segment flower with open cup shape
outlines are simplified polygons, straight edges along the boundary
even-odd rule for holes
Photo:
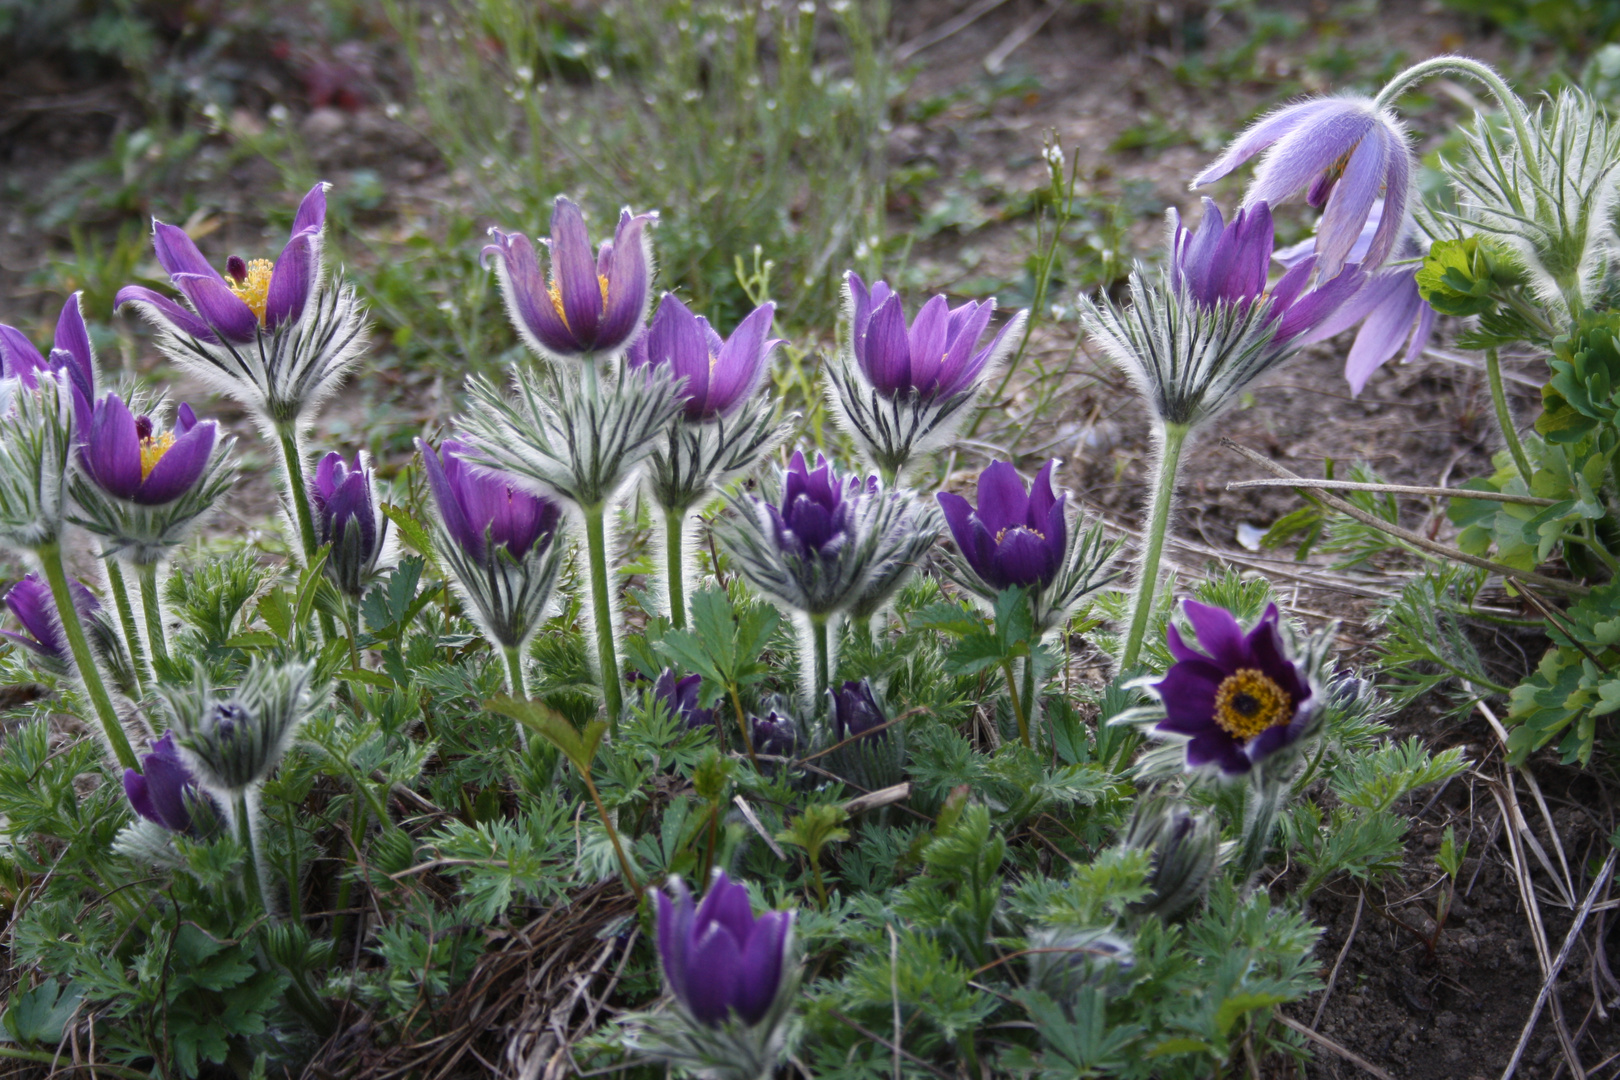
[[[868,288],[859,275],[851,271],[845,280],[850,323],[850,341],[841,362],[829,366],[830,398],[840,423],[887,480],[894,483],[913,457],[943,444],[970,412],[986,374],[1000,363],[1015,340],[1028,312],[1019,312],[982,348],[978,345],[996,308],[994,299],[951,307],[944,295],[936,295],[923,305],[908,329],[901,299],[883,280]]]
[[[672,293],[665,293],[646,332],[630,345],[625,361],[632,367],[667,364],[676,378],[685,380],[678,392],[685,402],[683,417],[690,422],[710,421],[735,414],[757,389],[769,365],[770,354],[784,340],[769,338],[776,306],[770,302],[759,306],[740,322],[729,338],[722,339],[705,318],[695,314]]]
[[[784,986],[792,940],[793,912],[776,910],[754,917],[746,889],[731,882],[723,870],[718,872],[699,906],[681,880],[672,876],[666,890],[655,893],[658,911],[658,950],[666,983],[680,1008],[697,1024],[716,1028],[732,1020],[748,1026],[758,1025],[773,1012]]]
[[[173,732],[167,732],[153,744],[151,751],[141,757],[142,772],[126,769],[122,780],[126,795],[132,807],[139,816],[169,831],[188,835],[193,832],[194,824],[190,804],[201,797],[196,778],[186,765],[174,743]]]
[[[1183,607],[1194,631],[1197,649],[1188,645],[1175,625],[1167,627],[1167,642],[1175,662],[1160,681],[1148,685],[1164,706],[1165,715],[1154,731],[1186,740],[1186,764],[1191,769],[1211,767],[1228,776],[1243,776],[1273,755],[1289,747],[1312,729],[1321,700],[1302,661],[1292,657],[1278,626],[1279,612],[1273,603],[1247,634],[1229,611],[1187,600]]]
[[[1268,113],[1236,137],[1220,157],[1192,180],[1193,189],[1212,183],[1263,152],[1263,157],[1246,192],[1243,205],[1245,209],[1278,204],[1304,189],[1307,204],[1323,210],[1314,245],[1323,276],[1333,277],[1351,258],[1351,252],[1378,199],[1393,210],[1376,227],[1361,261],[1365,269],[1377,268],[1394,251],[1408,207],[1414,164],[1403,126],[1390,109],[1360,95],[1339,95],[1299,101]]]
[[[351,597],[359,597],[375,573],[385,554],[388,520],[380,511],[374,492],[375,472],[364,452],[357,452],[353,465],[348,464],[338,452],[330,452],[318,465],[310,492],[319,543],[332,545],[326,566],[330,576],[339,589]]]
[[[93,482],[110,496],[145,506],[163,505],[181,497],[202,477],[212,455],[218,427],[213,421],[199,422],[189,404],[180,405],[171,431],[158,431],[150,415],[134,416],[118,394],[109,394],[96,403],[79,459]]]
[[[521,337],[539,356],[558,359],[612,354],[621,350],[640,332],[650,301],[652,258],[646,226],[657,219],[655,212],[636,215],[623,209],[612,241],[604,241],[594,256],[582,211],[573,201],[559,195],[553,210],[549,278],[543,274],[533,243],[524,234],[491,228],[494,241],[482,250],[486,265],[493,262],[511,322]]]
[[[0,635],[25,648],[56,670],[65,670],[70,657],[49,586],[38,573],[29,573],[14,584],[5,594],[4,603],[22,626],[24,632],[0,631]],[[102,607],[94,594],[81,582],[74,580],[69,583],[75,607],[83,620],[88,620]]]

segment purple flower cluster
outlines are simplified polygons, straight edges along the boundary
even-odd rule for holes
[[[27,388],[36,388],[39,372],[64,372],[77,395],[87,401],[94,398],[96,379],[94,354],[82,311],[82,293],[74,292],[65,302],[58,317],[53,346],[47,361],[24,333],[11,326],[0,323],[0,378],[16,378]]]
[[[353,597],[361,593],[381,557],[386,537],[386,519],[380,515],[374,491],[375,472],[359,452],[352,466],[338,452],[330,452],[318,464],[310,490],[311,506],[314,514],[317,542],[332,548],[326,567],[340,589]]]
[[[811,469],[802,451],[795,451],[785,475],[780,506],[767,506],[779,547],[801,559],[832,558],[849,539],[850,526],[859,498],[877,491],[875,477],[862,481],[857,475],[841,479],[826,459],[818,454],[815,468]]]

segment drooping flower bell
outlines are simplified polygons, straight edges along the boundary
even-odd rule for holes
[[[439,520],[436,546],[486,636],[499,648],[523,648],[542,624],[558,571],[560,548],[554,543],[562,517],[558,504],[514,487],[507,479],[480,466],[478,453],[462,441],[445,440],[437,451],[424,441],[418,441]]]
[[[1146,684],[1162,703],[1164,715],[1153,728],[1154,733],[1185,742],[1186,764],[1191,769],[1211,767],[1228,776],[1242,776],[1316,729],[1325,695],[1308,657],[1295,655],[1279,626],[1279,611],[1273,603],[1247,634],[1230,611],[1188,600],[1183,605],[1199,648],[1189,647],[1174,623],[1167,628],[1168,645],[1175,662],[1158,682]]]
[[[389,523],[375,496],[375,471],[364,452],[358,452],[351,467],[338,452],[330,452],[318,465],[310,492],[318,543],[332,546],[326,567],[335,585],[351,598],[360,596],[386,557]]]
[[[544,276],[533,243],[521,233],[490,229],[494,241],[482,250],[486,265],[493,261],[512,324],[524,341],[541,357],[556,358],[614,354],[622,350],[641,329],[650,301],[652,258],[646,226],[658,219],[655,213],[635,215],[623,209],[613,239],[603,243],[594,257],[581,208],[564,196],[558,196],[553,210],[549,280]]]
[[[954,567],[958,581],[988,601],[1007,588],[1019,587],[1030,591],[1038,630],[1053,629],[1081,599],[1113,579],[1108,569],[1120,544],[1105,542],[1099,525],[1071,528],[1066,511],[1066,495],[1054,493],[1050,479],[1057,462],[1051,459],[1041,467],[1028,489],[1012,464],[993,461],[978,477],[978,508],[956,493],[941,492],[936,496],[961,558]]]
[[[173,731],[164,734],[141,759],[141,771],[126,770],[123,777],[124,789],[131,806],[140,817],[174,833],[192,834],[194,829],[193,808],[202,797],[195,777],[186,765],[174,743]]]
[[[158,261],[190,305],[190,310],[148,287],[133,285],[122,288],[115,299],[119,307],[130,303],[158,330],[158,344],[169,357],[220,392],[242,403],[267,430],[292,430],[300,425],[357,361],[367,342],[367,324],[351,286],[323,283],[323,243],[328,183],[311,188],[298,207],[289,239],[276,261],[229,256],[223,276],[210,264],[183,229],[154,220],[154,246]]]
[[[1391,210],[1376,227],[1361,261],[1366,271],[1380,266],[1394,250],[1405,220],[1414,166],[1404,127],[1390,109],[1378,107],[1372,98],[1354,95],[1315,98],[1285,106],[1264,116],[1236,137],[1220,157],[1192,180],[1193,189],[1222,178],[1258,154],[1265,153],[1244,196],[1245,210],[1278,204],[1304,189],[1308,205],[1323,209],[1314,244],[1321,275],[1332,278],[1354,257],[1350,253],[1379,199]]]
[[[828,367],[836,416],[873,465],[888,478],[897,478],[911,458],[943,444],[971,411],[985,376],[999,364],[1016,339],[1028,312],[1018,312],[982,349],[978,344],[995,310],[995,301],[969,302],[952,309],[944,295],[935,295],[921,308],[908,331],[900,296],[881,280],[870,288],[852,271],[846,277],[851,339],[841,361]]]
[[[5,594],[4,603],[22,626],[24,632],[0,631],[1,636],[28,650],[55,671],[65,671],[70,657],[50,588],[37,572],[32,572],[17,581]],[[90,620],[102,607],[90,589],[81,582],[72,579],[69,584],[75,607],[83,620]]]
[[[680,1008],[696,1023],[714,1029],[733,1022],[752,1028],[783,1009],[782,994],[796,983],[791,960],[793,912],[773,911],[754,917],[746,888],[731,882],[723,870],[718,872],[699,906],[679,877],[670,878],[666,891],[655,892],[658,911],[658,950],[666,984]]]

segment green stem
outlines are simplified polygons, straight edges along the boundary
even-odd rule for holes
[[[609,587],[605,532],[605,506],[599,505],[582,508],[585,524],[594,616],[597,657],[606,708],[611,732],[617,736],[622,703]]]
[[[51,541],[35,550],[52,593],[68,644],[81,678],[114,756],[121,768],[140,770],[140,766],[122,727],[86,637],[81,619],[73,602],[59,543]]]
[[[502,649],[506,663],[506,672],[509,692],[512,697],[521,700],[527,699],[528,695],[522,665],[521,651],[515,646],[507,646]]]
[[[359,597],[350,597],[347,607],[347,633],[350,654],[351,668],[356,671],[361,670],[361,661],[358,646],[358,639],[361,628],[361,601]]]
[[[1242,829],[1237,867],[1239,880],[1245,882],[1262,867],[1282,804],[1292,785],[1286,779],[1278,780],[1258,775],[1249,790],[1249,798]]]
[[[670,619],[673,629],[683,629],[686,625],[686,619],[682,554],[685,509],[672,509],[665,510],[666,570],[666,586],[668,593]]]
[[[1007,661],[1002,666],[1007,684],[1012,707],[1022,743],[1027,749],[1032,746],[1028,722],[1017,688],[1017,680],[1011,662]]]
[[[1406,90],[1427,78],[1440,74],[1457,74],[1471,77],[1486,86],[1508,115],[1521,149],[1526,168],[1537,185],[1542,181],[1529,132],[1529,125],[1522,101],[1494,69],[1480,62],[1457,56],[1440,56],[1415,64],[1392,78],[1377,95],[1373,104],[1376,109],[1389,108]]]
[[[819,710],[831,680],[828,616],[810,616],[811,633],[813,645],[814,661],[813,682],[811,704],[812,709]]]
[[[143,668],[147,666],[145,652],[142,646],[126,582],[117,558],[109,556],[105,560],[110,592],[113,596],[125,642],[130,654],[136,694],[144,698]],[[149,673],[155,683],[155,674]]]
[[[1506,398],[1497,349],[1485,349],[1485,361],[1493,404],[1498,422],[1516,466],[1527,488],[1531,485],[1532,471],[1512,418]]]
[[[42,1051],[35,1051],[0,1045],[0,1059],[27,1061],[52,1066],[53,1073],[57,1070],[82,1070],[132,1080],[149,1080],[150,1072],[104,1063],[77,1063],[57,1053]]]
[[[581,774],[609,837],[620,865],[623,878],[634,894],[639,902],[643,897],[643,890],[630,864],[622,846],[618,832],[607,812],[588,769],[582,769]]]
[[[363,781],[357,774],[350,777],[356,788],[352,798],[350,821],[350,841],[358,854],[366,823],[366,798],[361,788]],[[331,935],[334,947],[340,945],[347,920],[347,913],[352,896],[353,878],[346,875],[340,882],[335,904]]]
[[[288,495],[298,526],[306,563],[314,554],[318,546],[304,473],[304,466],[296,429],[291,426],[282,426],[277,429],[288,488]]]
[[[243,877],[244,884],[249,900],[268,916],[274,918],[267,901],[268,891],[262,877],[262,865],[258,856],[247,795],[244,790],[235,796],[233,804],[234,822],[238,838],[243,847],[250,865]]]
[[[1161,433],[1157,482],[1151,497],[1148,524],[1142,538],[1142,552],[1138,564],[1133,613],[1121,664],[1122,671],[1131,672],[1136,666],[1151,613],[1164,541],[1172,509],[1181,453],[1189,430],[1187,425],[1166,422]]]
[[[147,640],[151,655],[154,673],[166,667],[169,659],[157,577],[157,563],[141,563],[136,565],[137,579],[147,631]]]

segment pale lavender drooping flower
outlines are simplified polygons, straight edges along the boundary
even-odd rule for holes
[[[1412,188],[1413,161],[1404,127],[1390,109],[1378,107],[1371,98],[1354,94],[1308,99],[1268,113],[1235,138],[1219,158],[1193,178],[1193,189],[1215,182],[1259,154],[1263,156],[1245,193],[1243,207],[1250,210],[1263,204],[1276,205],[1304,190],[1307,203],[1323,210],[1315,241],[1319,272],[1326,278],[1337,274],[1353,258],[1351,251],[1378,200],[1396,211],[1385,216],[1375,230],[1361,261],[1364,270],[1378,267],[1392,254],[1402,229]]]

